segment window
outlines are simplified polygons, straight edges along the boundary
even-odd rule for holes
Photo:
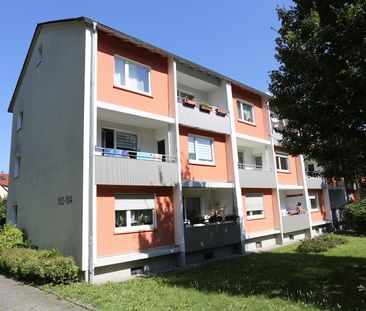
[[[251,219],[264,218],[264,201],[263,194],[257,193],[249,193],[245,195],[246,197],[246,207],[247,219]]]
[[[308,164],[307,170],[309,171],[307,172],[314,172],[315,170],[314,164]]]
[[[42,62],[43,56],[43,46],[42,44],[38,47],[36,57],[36,67]]]
[[[189,93],[185,91],[179,90],[177,90],[178,101],[179,100],[183,100],[181,99],[188,98],[190,100],[194,100],[195,96],[194,95]]]
[[[13,218],[14,216],[13,220],[15,225],[17,224],[18,216],[18,207],[19,206],[15,205],[13,207]]]
[[[16,156],[14,166],[14,178],[19,177],[20,169],[20,164],[21,160],[20,156]]]
[[[310,207],[311,211],[318,211],[319,209],[319,204],[318,193],[309,193],[309,195]]]
[[[254,124],[255,124],[254,110],[254,106],[252,104],[245,102],[241,100],[237,100],[237,103],[239,120]]]
[[[240,151],[238,151],[238,165],[239,169],[245,169],[244,154],[244,152]]]
[[[254,156],[255,169],[260,170],[264,169],[263,168],[263,164],[262,155],[256,155],[258,156]]]
[[[207,138],[189,135],[188,136],[188,143],[189,161],[195,163],[193,162],[204,164],[212,164],[214,163],[213,150],[213,141],[211,138]]]
[[[124,132],[122,132],[111,129],[102,128],[102,148],[112,148],[124,150],[135,151],[137,150],[137,136],[138,135]]]
[[[186,205],[185,206],[186,220],[189,220],[191,224],[199,223],[200,222],[201,212],[201,208],[200,197],[187,197],[185,201]]]
[[[117,194],[115,200],[115,232],[136,231],[152,229],[156,228],[155,200],[155,196],[152,194]]]
[[[137,63],[120,57],[115,57],[114,81],[115,85],[125,87],[129,89],[135,90],[146,93],[151,93],[150,86],[150,68],[146,66]]]
[[[277,171],[289,172],[289,155],[284,153],[276,153],[276,161]]]
[[[16,116],[16,130],[18,131],[22,128],[23,120],[23,112],[21,111],[22,112],[18,112]]]

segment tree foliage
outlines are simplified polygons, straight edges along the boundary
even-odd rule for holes
[[[324,173],[329,176],[342,176],[349,177],[366,173],[366,0],[294,0],[294,5],[289,8],[278,8],[277,12],[281,25],[276,43],[276,57],[280,65],[279,69],[271,72],[270,92],[274,95],[270,102],[272,111],[281,119],[288,119],[288,125],[280,131],[283,135],[282,146],[294,155],[302,154],[309,158],[317,161],[324,169]]]

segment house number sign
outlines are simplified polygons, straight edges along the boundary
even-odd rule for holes
[[[58,206],[71,205],[72,203],[72,195],[66,195],[64,196],[62,195],[58,197],[57,202]]]

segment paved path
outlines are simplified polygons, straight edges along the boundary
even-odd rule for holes
[[[37,288],[27,285],[18,282],[0,275],[0,311],[59,311],[63,310],[74,311],[85,311],[86,309],[75,305],[69,302],[62,300],[51,294],[48,294]]]

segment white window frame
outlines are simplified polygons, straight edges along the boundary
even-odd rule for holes
[[[241,107],[240,111],[238,108],[238,120],[245,123],[252,125],[256,125],[255,110],[255,105],[247,101],[241,99],[237,99],[237,108],[239,103]],[[253,121],[251,122],[244,119],[244,113],[243,106],[244,104],[250,106],[251,106],[252,111]]]
[[[18,131],[22,129],[23,122],[23,118],[24,114],[23,111],[19,111],[16,115],[16,130]]]
[[[264,166],[263,159],[263,155],[261,152],[260,154],[256,154],[252,155],[254,168],[256,170],[263,170]],[[260,156],[262,164],[261,167],[257,167],[256,162],[256,158],[259,158]]]
[[[113,130],[113,147],[114,145],[113,149],[117,149],[117,132],[123,133],[126,134],[136,135],[136,151],[139,151],[139,136],[137,132],[130,131],[118,129],[119,128],[113,128],[104,126],[100,126],[100,144],[102,147],[102,130],[104,129]]]
[[[320,206],[319,197],[318,193],[314,192],[309,192],[309,197],[308,195],[309,201],[309,205],[311,213],[312,212],[318,212],[320,210]],[[314,199],[316,200],[316,208],[312,208],[311,200]]]
[[[210,166],[214,166],[215,164],[215,156],[214,143],[214,139],[210,137],[203,136],[191,134],[188,134],[188,157],[189,163],[194,164],[206,165]],[[196,139],[194,139],[195,151],[196,159],[190,159],[189,156],[189,137],[205,139],[209,140],[211,143],[212,161],[207,161],[197,160],[197,158],[199,159],[198,145]]]
[[[277,172],[284,172],[289,173],[290,171],[290,162],[289,155],[284,153],[280,153],[276,152],[275,155],[276,164],[276,168]],[[277,158],[285,158],[287,159],[288,169],[286,170],[281,168],[281,163],[280,159],[277,163]]]
[[[113,78],[114,82],[114,86],[120,88],[132,91],[134,92],[152,96],[151,74],[151,67],[135,61],[115,54],[114,57],[114,73]],[[142,91],[134,88],[129,85],[129,67],[128,63],[132,63],[136,65],[144,68],[147,69],[148,75],[148,80],[149,92]],[[125,76],[125,81],[126,85],[119,84],[115,79],[115,64],[116,58],[125,62],[125,66],[124,70]]]
[[[146,193],[139,193],[135,194],[131,193],[116,193],[115,196],[114,218],[114,223],[113,225],[115,234],[116,233],[123,233],[132,232],[149,231],[156,230],[157,228],[156,202],[156,194]],[[154,207],[150,210],[152,210],[152,216],[153,224],[151,225],[146,225],[132,226],[131,223],[131,211],[135,210],[133,209],[127,209],[129,208],[122,209],[118,209],[116,208],[117,198],[120,195],[131,195],[142,196],[144,195],[153,196],[154,203]],[[119,210],[122,211],[126,211],[126,226],[124,227],[115,227],[115,212]]]
[[[245,202],[246,217],[248,220],[259,219],[264,219],[265,217],[265,205],[264,194],[262,193],[246,193],[245,196],[246,204]],[[252,210],[250,211],[247,210],[247,198],[248,196],[252,196],[252,197],[256,196],[258,197],[262,197],[263,203],[263,209]],[[253,215],[253,212],[255,211],[259,211],[263,212],[259,215]],[[248,214],[249,212],[249,216]]]
[[[185,94],[193,97],[193,101],[194,99],[195,101],[196,95],[191,92],[187,91],[183,89],[177,88],[177,96],[182,98],[183,99],[185,98],[181,96],[181,92],[185,93]]]

